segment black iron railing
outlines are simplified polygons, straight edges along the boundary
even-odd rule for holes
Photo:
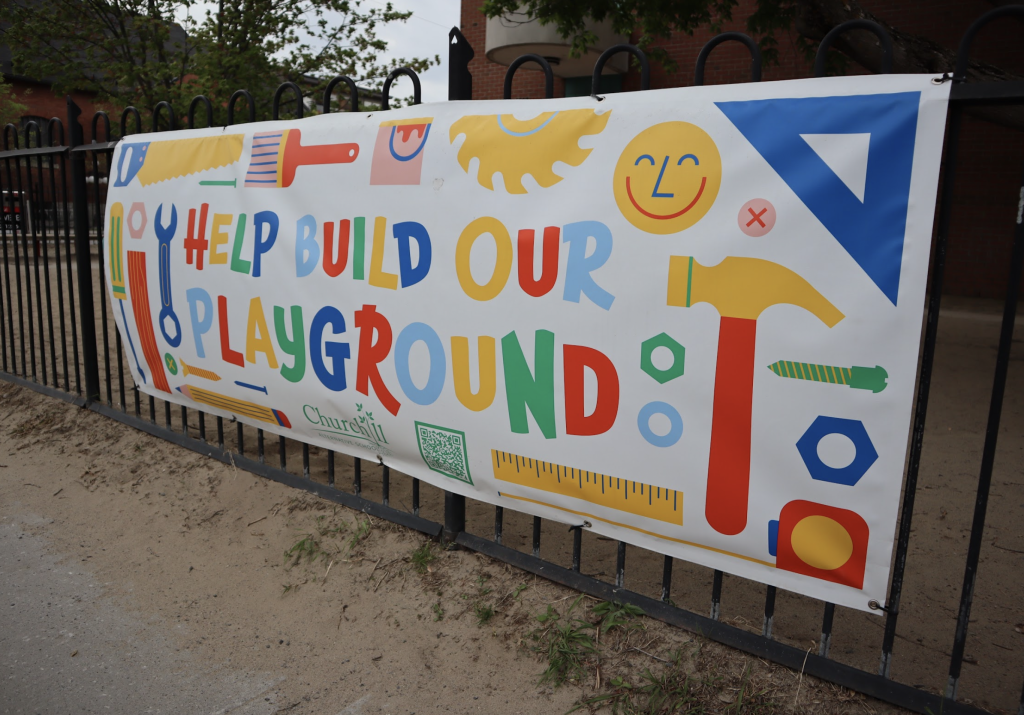
[[[157,423],[157,400],[150,395],[144,416],[138,388],[128,386],[120,336],[111,324],[103,273],[102,232],[106,182],[115,145],[108,116],[100,111],[91,120],[92,142],[85,143],[76,105],[68,98],[68,134],[60,118],[51,119],[44,132],[50,146],[42,146],[42,128],[30,121],[20,139],[14,125],[5,126],[0,154],[0,250],[0,377],[87,408],[204,455],[344,505],[471,549],[596,597],[639,605],[648,615],[784,665],[922,713],[978,713],[983,711],[958,699],[1005,390],[1024,253],[1024,227],[1020,213],[1006,218],[1015,228],[987,427],[947,681],[942,693],[891,679],[931,385],[963,110],[966,106],[1024,104],[1024,82],[966,84],[969,51],[977,31],[995,19],[1024,16],[1024,6],[1007,6],[984,15],[964,34],[953,73],[939,81],[952,81],[941,194],[910,449],[888,600],[876,608],[885,612],[878,671],[834,660],[836,605],[818,602],[822,613],[819,642],[811,650],[778,640],[776,621],[777,588],[747,585],[764,589],[761,632],[722,621],[723,572],[710,573],[710,607],[707,617],[673,604],[672,583],[706,584],[706,570],[681,562],[673,575],[674,559],[635,548],[633,558],[661,574],[660,583],[626,589],[627,544],[616,542],[611,581],[582,572],[584,526],[565,527],[514,513],[511,534],[503,507],[494,507],[492,535],[478,536],[467,528],[467,511],[482,523],[488,507],[478,502],[469,511],[466,498],[430,487],[388,469],[282,437],[269,446],[262,430],[235,423],[233,448],[226,443],[232,427],[216,416],[214,434],[208,434],[206,415],[181,406],[176,418],[170,402],[163,402],[163,425]],[[449,100],[472,98],[471,47],[456,28],[450,33]],[[827,49],[842,32],[865,29],[877,34],[883,50],[882,72],[892,69],[892,44],[885,30],[872,22],[854,21],[835,28],[822,41],[815,64],[815,76],[823,75]],[[751,50],[751,81],[761,79],[761,60],[756,43],[742,33],[725,33],[711,40],[698,55],[694,85],[702,85],[707,58],[721,42],[738,41]],[[650,72],[644,52],[629,44],[607,50],[596,63],[592,83],[597,97],[602,66],[613,53],[629,52],[641,68],[641,89],[649,88]],[[284,102],[298,119],[305,113],[301,88],[286,82],[274,94],[272,116],[278,119]],[[553,73],[545,58],[528,54],[511,63],[505,79],[504,96],[510,98],[514,73],[527,62],[539,65],[545,76],[545,97],[553,96]],[[359,90],[349,77],[336,77],[328,85],[322,102],[326,113],[340,83],[348,88],[348,111],[359,111]],[[252,94],[238,89],[227,104],[227,124],[234,124],[240,100],[250,123],[256,117]],[[188,128],[196,128],[199,109],[209,127],[215,114],[209,99],[198,95],[187,109]],[[153,131],[176,128],[174,108],[162,101],[152,111]],[[130,106],[119,117],[120,138],[142,131],[142,113]],[[402,67],[386,78],[381,109],[388,110],[391,84],[403,74],[414,82],[414,102],[419,103],[419,79],[413,71]],[[999,683],[1002,700],[1015,699],[1019,681]],[[1009,594],[1005,607],[1019,614],[1020,594]],[[288,453],[301,457],[301,470],[294,474],[288,467]],[[599,541],[591,540],[599,559],[612,555]],[[869,638],[875,632],[858,620],[863,631],[843,635]],[[552,562],[551,553],[566,557],[568,567]],[[277,467],[267,462],[268,449],[277,451]],[[816,608],[810,599],[801,600],[801,609]],[[351,479],[351,491],[339,486]]]

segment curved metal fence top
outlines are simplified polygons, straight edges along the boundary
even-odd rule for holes
[[[1024,5],[1009,5],[991,10],[980,17],[969,27],[962,38],[958,49],[953,77],[954,81],[961,82],[966,81],[966,74],[969,64],[970,51],[975,37],[980,30],[991,22],[1004,17],[1013,16],[1024,19]]]
[[[381,109],[386,110],[390,109],[390,90],[393,83],[401,74],[409,77],[413,84],[413,105],[421,104],[421,86],[419,78],[416,72],[408,67],[399,67],[392,71],[388,76],[385,81],[382,92],[382,104]]]
[[[641,68],[641,90],[650,90],[650,66],[646,55],[639,47],[629,44],[617,44],[604,51],[599,57],[595,64],[592,79],[592,97],[598,97],[600,86],[600,78],[606,63],[610,57],[622,52],[627,52],[633,55],[639,63]]]
[[[135,130],[132,134],[142,133],[143,129],[141,115],[137,108],[133,106],[128,106],[123,110],[120,121],[120,135],[122,138],[130,134],[127,129],[128,117],[131,116],[135,118]]]
[[[509,66],[504,77],[503,94],[503,99],[512,99],[512,87],[514,76],[519,67],[528,62],[533,62],[539,65],[543,71],[545,76],[545,98],[553,98],[554,94],[554,89],[553,72],[550,63],[543,57],[533,53],[523,55],[515,59]]]
[[[706,43],[698,55],[696,63],[694,86],[700,86],[704,84],[705,65],[708,57],[715,48],[724,42],[733,41],[743,43],[751,53],[751,82],[761,82],[762,72],[762,58],[760,50],[756,42],[746,34],[738,32],[725,32],[716,36]]]
[[[161,109],[166,109],[168,116],[169,123],[168,130],[172,131],[176,130],[176,116],[173,108],[169,102],[165,101],[161,101],[154,106],[152,118],[152,131],[157,132],[162,131],[159,125],[159,121]]]
[[[272,111],[272,118],[276,120],[280,119],[280,101],[283,94],[286,90],[291,90],[295,96],[296,106],[295,114],[297,118],[301,119],[304,115],[304,105],[302,91],[295,82],[285,81],[276,90],[273,98]]]
[[[188,110],[188,127],[192,129],[196,128],[195,120],[195,116],[197,105],[201,103],[204,106],[206,114],[206,126],[210,127],[214,126],[213,108],[211,101],[204,95],[197,95],[191,101]]]
[[[247,90],[243,89],[239,89],[232,94],[228,102],[227,109],[227,125],[233,125],[235,108],[238,99],[242,98],[246,100],[248,119],[249,123],[255,122],[255,105],[253,95]]]
[[[325,90],[323,100],[323,113],[328,114],[331,110],[330,106],[333,93],[338,84],[344,83],[348,87],[350,94],[350,101],[348,111],[353,112],[359,111],[359,107],[358,88],[354,80],[346,76],[335,76],[328,84]]]
[[[848,31],[858,29],[871,31],[877,36],[881,45],[883,52],[880,74],[888,74],[892,72],[893,58],[893,47],[890,35],[880,24],[869,20],[859,19],[842,23],[829,31],[822,40],[817,51],[814,64],[814,77],[824,77],[827,54],[831,46],[838,37]]]

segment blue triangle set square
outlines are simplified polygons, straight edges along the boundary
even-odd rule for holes
[[[791,99],[776,99],[715,103],[894,305],[897,303],[920,99],[920,92]],[[869,134],[866,173],[863,178],[863,202],[802,135],[855,135]]]

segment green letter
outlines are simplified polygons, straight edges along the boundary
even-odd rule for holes
[[[238,218],[238,223],[232,249],[232,254],[230,267],[232,271],[249,274],[251,265],[250,261],[241,259],[241,252],[243,243],[246,224],[246,214],[240,214]]]
[[[526,411],[527,405],[546,439],[556,439],[554,395],[554,333],[539,329],[535,334],[535,354],[536,378],[531,372],[514,331],[502,338],[502,355],[507,401],[511,430],[515,433],[527,434],[529,429]]]
[[[286,353],[294,357],[294,365],[290,367],[283,364],[280,371],[283,377],[291,382],[296,383],[303,378],[306,365],[306,358],[305,339],[303,325],[302,311],[300,306],[291,306],[291,316],[294,339],[289,339],[286,330],[284,322],[285,315],[282,307],[274,306],[274,318],[276,335],[280,348]]]
[[[353,275],[353,279],[358,280],[364,280],[365,258],[365,217],[354,217],[354,243],[352,263]]]

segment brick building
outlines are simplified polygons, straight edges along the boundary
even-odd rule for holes
[[[1007,280],[1006,267],[1009,260],[1024,165],[1024,127],[1011,128],[966,115],[962,126],[945,282],[946,294],[987,298],[1002,298]],[[977,18],[1001,3],[988,0],[940,0],[924,3],[907,0],[860,0],[861,7],[902,31],[930,39],[954,50],[967,27]],[[474,99],[501,99],[506,67],[487,58],[487,20],[481,11],[483,0],[462,0],[460,28],[476,53],[471,65]],[[1017,75],[1024,75],[1024,22],[1004,18],[979,33],[972,50],[972,59],[984,61]],[[681,33],[659,43],[679,65],[671,75],[660,66],[652,66],[651,89],[693,85],[696,56],[712,34],[704,28],[689,35]],[[745,82],[750,79],[750,55],[739,43],[727,43],[715,49],[706,65],[705,84]],[[763,81],[812,77],[812,68],[798,48],[795,35],[779,35],[779,63],[764,67]],[[528,63],[517,72],[513,85],[513,98],[543,97],[543,74]],[[555,78],[555,96],[589,94],[589,82],[584,78]],[[606,78],[602,91],[639,89],[639,73],[632,68],[620,77]],[[741,0],[732,20],[722,29],[746,32],[746,21],[754,7],[753,0]],[[847,74],[867,72],[850,61]]]

